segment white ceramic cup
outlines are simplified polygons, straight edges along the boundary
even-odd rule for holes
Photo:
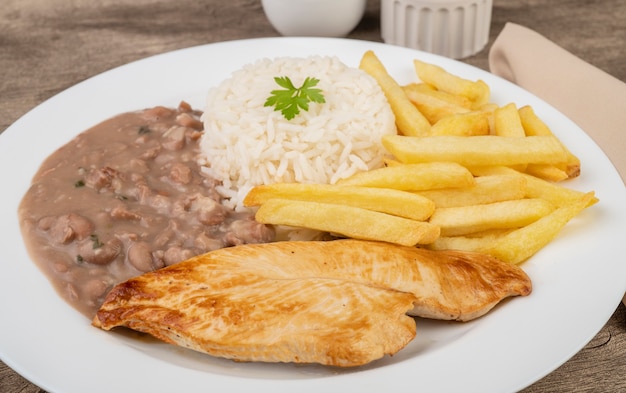
[[[274,28],[281,34],[287,36],[311,36],[334,37],[343,37],[350,33],[358,24],[364,15],[367,0],[262,0],[262,6],[266,16]]]
[[[457,59],[468,57],[482,50],[488,42],[491,21],[492,5],[492,0],[381,0],[381,35],[385,43],[417,49]]]

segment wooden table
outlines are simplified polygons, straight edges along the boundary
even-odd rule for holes
[[[278,35],[265,18],[259,0],[202,1],[120,0],[4,0],[0,12],[0,130],[4,130],[26,112],[57,93],[87,78],[120,65],[152,55],[186,47],[220,41]],[[494,0],[491,34],[488,46],[483,51],[463,61],[488,70],[487,56],[489,47],[506,22],[515,22],[535,30],[586,61],[626,82],[626,2],[622,0],[602,0],[591,2],[584,0]],[[626,392],[626,307],[620,303],[611,319],[589,344],[561,367],[528,388],[523,392]],[[366,16],[349,38],[380,41],[379,1],[369,0]],[[0,392],[43,392],[0,362]]]

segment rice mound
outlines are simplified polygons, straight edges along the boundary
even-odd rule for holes
[[[242,201],[249,190],[256,185],[283,182],[318,183],[333,184],[358,172],[380,167],[385,151],[380,140],[384,134],[396,134],[395,118],[387,100],[376,80],[360,69],[348,67],[335,57],[312,56],[305,58],[283,57],[272,59],[262,59],[244,66],[214,88],[210,89],[202,119],[204,123],[204,133],[200,142],[201,156],[200,163],[205,172],[223,183],[216,189],[224,198],[224,205],[243,211]],[[281,89],[273,79],[287,75],[296,87],[300,87],[306,77],[317,78],[326,103],[309,103],[309,110],[300,112],[293,120],[286,120],[280,112],[264,105],[272,90]]]

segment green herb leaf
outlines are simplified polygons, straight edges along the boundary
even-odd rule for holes
[[[273,106],[276,111],[280,111],[287,120],[290,120],[300,113],[300,109],[308,111],[310,102],[325,103],[325,99],[320,88],[314,88],[320,81],[315,78],[307,77],[300,88],[296,88],[290,78],[286,77],[275,77],[274,80],[279,86],[285,88],[282,90],[272,90],[270,95],[263,106]]]
[[[96,234],[92,234],[90,235],[90,239],[92,242],[92,248],[95,249],[102,248],[100,247],[104,246],[104,243],[101,242]]]

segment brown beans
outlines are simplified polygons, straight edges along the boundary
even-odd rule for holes
[[[104,280],[100,278],[93,278],[86,281],[84,287],[83,285],[84,291],[83,297],[84,296],[90,299],[97,299],[103,297],[106,293],[109,288],[110,288],[110,284]]]
[[[193,213],[195,213],[199,222],[205,225],[216,225],[224,221],[228,214],[227,209],[213,199],[201,196],[197,196],[192,201],[189,210]]]
[[[122,242],[116,238],[112,238],[103,243],[96,235],[91,235],[89,239],[85,239],[78,245],[77,252],[77,260],[80,262],[85,262],[100,265],[110,264],[122,251]]]
[[[93,225],[87,218],[75,213],[70,213],[57,216],[48,216],[39,220],[39,228],[48,233],[49,237],[53,243],[62,244],[66,244],[75,240],[80,240],[84,239],[90,235],[93,229]]]
[[[182,163],[173,164],[169,174],[169,177],[173,182],[181,184],[188,184],[192,179],[192,171],[190,167]]]
[[[174,246],[167,249],[163,255],[163,259],[164,263],[168,266],[188,259],[199,254],[191,249],[183,248],[178,246]]]
[[[129,247],[127,255],[129,263],[141,272],[148,272],[156,269],[157,268],[163,267],[163,264],[158,261],[153,260],[151,247],[147,243],[143,242],[136,242]]]
[[[96,169],[92,169],[85,178],[85,184],[90,187],[96,190],[100,190],[104,188],[111,188],[115,179],[120,177],[120,173],[116,170],[110,167],[106,166],[101,168]]]
[[[188,113],[182,113],[177,116],[176,121],[178,124],[184,127],[191,128],[198,130],[201,130],[203,126],[202,122]]]
[[[178,150],[182,149],[185,145],[186,137],[186,128],[181,126],[173,126],[164,134],[164,138],[162,142],[163,147],[168,150]]]
[[[179,262],[201,253],[232,245],[271,241],[274,236],[273,230],[254,221],[252,212],[235,212],[225,207],[217,190],[219,182],[205,174],[198,165],[201,128],[200,114],[182,103],[179,110],[160,107],[123,114],[107,120],[84,132],[46,159],[35,177],[34,184],[24,197],[19,211],[26,242],[33,257],[66,300],[91,318],[109,287],[134,276]]]
[[[262,242],[269,242],[274,238],[275,234],[271,228],[257,222],[252,219],[240,219],[232,222],[229,224],[225,238],[225,246],[231,246],[249,243]]]

